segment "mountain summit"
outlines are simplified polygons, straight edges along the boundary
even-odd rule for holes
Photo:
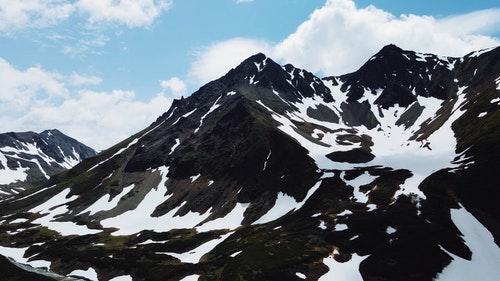
[[[172,107],[146,129],[49,180],[37,188],[0,203],[0,253],[23,263],[46,267],[59,274],[97,280],[111,280],[117,276],[126,280],[288,280],[460,280],[472,272],[480,272],[485,280],[495,280],[500,274],[498,267],[488,261],[500,260],[500,212],[497,202],[500,184],[495,163],[500,155],[500,64],[500,48],[475,52],[461,58],[450,58],[407,51],[389,44],[356,71],[342,76],[321,78],[289,64],[281,66],[262,53],[252,56],[220,78],[205,85],[189,97],[173,101]]]

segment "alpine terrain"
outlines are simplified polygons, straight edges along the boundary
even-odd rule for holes
[[[500,48],[478,51],[460,58],[444,57],[404,50],[389,44],[372,57],[357,72],[322,78],[289,64],[281,66],[262,53],[252,56],[220,78],[205,85],[189,97],[174,101],[170,109],[144,130],[32,188],[0,202],[0,247],[2,275],[7,280],[396,280],[497,280],[500,276],[500,181],[498,160],[500,155]]]
[[[97,155],[94,150],[57,130],[53,129],[44,131],[40,133],[28,132],[22,132],[20,133],[12,132],[0,134],[0,199],[13,195],[25,190],[44,183],[51,176],[57,173],[72,167],[82,160]]]

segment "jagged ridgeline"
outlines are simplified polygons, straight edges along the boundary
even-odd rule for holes
[[[146,129],[66,171],[51,177],[46,183],[0,203],[0,254],[11,257],[18,263],[42,266],[59,275],[46,277],[58,280],[63,276],[84,277],[91,280],[451,280],[463,280],[480,276],[482,280],[496,280],[500,274],[497,264],[500,259],[500,223],[498,162],[500,150],[500,48],[478,51],[458,59],[408,51],[389,44],[356,71],[346,75],[321,78],[289,64],[282,66],[263,54],[253,55],[222,77],[203,86],[189,97],[174,101],[171,108]],[[11,277],[26,273],[25,269],[9,267]]]
[[[62,171],[71,168],[82,160],[96,155],[96,151],[55,129],[44,131],[40,133],[28,132],[12,132],[0,134],[0,199],[8,197],[41,184],[47,181],[49,177]]]

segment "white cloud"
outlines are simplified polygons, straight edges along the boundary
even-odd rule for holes
[[[21,71],[0,57],[0,112],[0,132],[11,131],[41,131],[52,128],[56,128],[96,149],[105,149],[143,129],[169,108],[172,99],[168,98],[161,92],[147,101],[137,101],[134,91],[114,90],[107,92],[101,92],[82,89],[72,92],[68,89],[68,85],[78,87],[102,83],[100,77],[89,75],[72,74],[67,76],[59,73],[45,70],[40,66],[31,67]]]
[[[298,67],[323,75],[342,75],[356,70],[385,45],[392,43],[404,49],[447,56],[462,56],[472,51],[500,45],[500,39],[480,34],[500,31],[500,9],[485,10],[439,19],[429,16],[405,15],[397,16],[373,6],[358,8],[352,0],[327,0],[324,6],[314,11],[307,20],[300,25],[295,32],[277,44],[273,45],[265,41],[242,38],[236,38],[214,44],[201,49],[191,67],[190,74],[202,84],[219,77],[247,57],[260,51],[283,63],[291,63]]]
[[[3,73],[0,77],[0,110],[5,113],[8,112],[17,112],[25,110],[30,105],[34,103],[38,104],[54,100],[60,98],[65,98],[69,96],[69,93],[63,82],[64,76],[56,72],[45,71],[41,66],[37,66],[31,67],[25,70],[18,70],[0,57],[0,73]]]
[[[167,90],[171,92],[174,97],[179,98],[182,96],[187,94],[187,87],[185,82],[179,78],[177,77],[173,77],[168,80],[162,80],[160,81],[160,85],[163,89],[164,91]]]
[[[15,30],[26,28],[37,28],[44,27],[56,24],[61,21],[69,18],[74,11],[74,6],[66,1],[62,0],[24,0],[20,1],[4,0],[0,0],[0,32],[9,33]]]
[[[69,80],[69,84],[75,86],[93,85],[97,85],[101,83],[102,81],[101,77],[90,75],[91,76],[86,75],[82,75],[75,73],[74,73],[70,76]]]
[[[227,71],[236,66],[242,61],[248,57],[259,52],[268,53],[272,50],[270,46],[266,41],[244,38],[234,38],[229,40],[215,43],[209,46],[201,48],[196,55],[195,61],[192,64],[189,76],[195,78],[199,83],[204,84],[210,81],[218,78],[226,73]]]
[[[327,75],[337,75],[356,70],[370,57],[385,45],[393,43],[405,49],[451,56],[461,56],[471,51],[494,46],[500,44],[500,40],[487,36],[476,34],[492,28],[499,31],[500,10],[490,10],[455,16],[444,19],[438,19],[428,16],[404,15],[397,17],[372,5],[361,9],[356,7],[354,2],[350,0],[327,0],[326,4],[321,8],[314,11],[308,20],[301,24],[294,33],[275,46],[274,55],[283,60],[315,72],[321,72]],[[464,23],[463,28],[457,23]]]
[[[8,128],[2,128],[2,131],[13,131],[20,131],[25,130],[40,131],[50,128],[55,128],[95,149],[101,150],[109,147],[143,129],[169,108],[171,100],[160,93],[147,102],[140,102],[135,99],[135,93],[131,91],[115,90],[108,92],[100,92],[85,90],[80,90],[77,97],[70,98],[58,105],[38,107],[32,107],[24,116],[15,119],[6,115],[0,119],[4,127],[8,124]]]
[[[130,27],[147,26],[151,24],[164,10],[168,10],[174,2],[165,0],[121,0],[117,1],[109,0],[80,0],[74,5],[81,11],[89,14],[89,20],[91,23],[102,22],[108,22],[124,24]]]
[[[76,14],[82,16],[80,19],[88,20],[91,24],[96,23],[114,23],[121,24],[131,27],[143,27],[151,25],[155,19],[159,17],[163,11],[167,10],[172,6],[173,0],[80,0],[76,1],[62,0],[0,0],[0,33],[10,34],[15,31],[30,28],[43,28],[55,25],[67,19]]]
[[[239,3],[237,4],[241,3],[245,3],[254,2],[254,0],[236,0],[236,3]]]

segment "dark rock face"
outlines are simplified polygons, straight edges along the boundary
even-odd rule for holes
[[[500,210],[496,201],[500,195],[496,161],[500,156],[500,97],[498,87],[500,48],[455,59],[411,52],[389,44],[355,72],[337,77],[318,78],[309,72],[290,65],[280,66],[262,53],[252,56],[220,78],[205,85],[189,97],[174,101],[170,109],[147,128],[105,151],[52,178],[36,189],[0,203],[0,245],[26,247],[26,257],[51,261],[51,270],[64,274],[93,267],[101,281],[127,274],[138,280],[177,280],[196,274],[203,280],[287,280],[335,278],[335,268],[329,268],[332,263],[349,263],[358,277],[364,280],[432,280],[459,257],[469,261],[478,252],[468,242],[451,211],[458,209],[472,215],[500,242]],[[67,236],[50,223],[64,223],[68,228],[76,227],[85,234]],[[63,160],[67,154],[55,148],[65,145],[62,141],[44,153]],[[39,204],[54,199],[50,215],[34,211]],[[206,246],[217,245],[197,256]],[[140,227],[127,231],[129,224]],[[49,224],[39,218],[51,218]]]
[[[357,148],[347,151],[337,151],[326,155],[326,157],[333,161],[337,162],[358,163],[366,163],[374,159],[375,155],[361,148]]]

